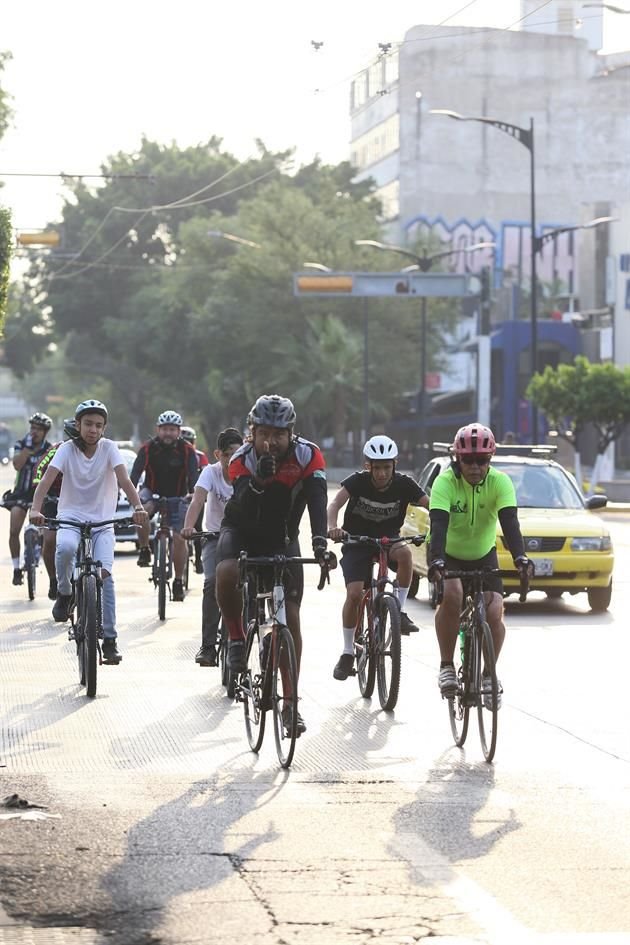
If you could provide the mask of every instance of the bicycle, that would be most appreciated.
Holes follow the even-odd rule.
[[[489,574],[505,574],[495,567],[469,571],[449,570],[444,572],[444,579],[459,578],[462,582],[464,593],[463,605],[460,617],[459,633],[454,660],[457,682],[457,693],[447,699],[451,731],[456,747],[463,747],[468,733],[470,710],[476,707],[481,746],[486,762],[492,762],[496,751],[499,696],[495,654],[491,630],[486,619],[486,606],[484,592],[484,581]],[[525,602],[528,589],[528,579],[521,576],[520,601]],[[443,599],[443,580],[436,581],[438,604]]]
[[[103,580],[100,573],[101,562],[93,559],[92,530],[122,522],[126,525],[132,523],[133,519],[113,519],[97,522],[80,522],[55,518],[46,518],[46,527],[70,526],[80,531],[80,539],[76,554],[72,582],[72,594],[68,610],[71,627],[68,633],[68,639],[76,642],[80,685],[85,686],[87,697],[95,697],[97,687],[97,666],[102,663],[102,655],[99,641],[103,638],[102,615],[102,590]]]
[[[173,560],[173,553],[174,531],[170,524],[170,516],[173,510],[179,511],[179,506],[182,501],[181,497],[161,497],[157,494],[151,497],[157,502],[157,525],[153,540],[153,559],[151,575],[148,580],[153,582],[158,591],[158,618],[165,621],[167,592],[170,600],[172,598],[171,587],[170,583],[174,573]],[[187,585],[187,567],[186,569],[186,587]]]
[[[36,595],[37,572],[41,560],[42,546],[42,532],[40,528],[27,521],[23,531],[23,564],[21,570],[26,575],[27,581],[28,600],[33,601]],[[26,513],[31,508],[31,502],[12,498],[8,492],[1,505],[8,510],[16,506],[22,508]]]
[[[281,766],[288,769],[293,759],[297,734],[298,698],[298,675],[296,654],[292,636],[287,624],[283,577],[290,564],[319,564],[322,570],[318,589],[322,589],[329,577],[329,572],[336,564],[336,559],[329,552],[324,563],[314,558],[292,557],[281,555],[248,557],[247,552],[241,552],[239,559],[239,588],[244,589],[244,614],[249,614],[250,592],[255,613],[248,622],[246,642],[247,671],[241,673],[236,686],[236,699],[243,702],[246,733],[251,750],[257,754],[263,743],[267,710],[272,710],[277,755]],[[270,569],[273,574],[270,582],[268,573]]]
[[[356,667],[350,675],[357,675],[361,695],[365,698],[371,698],[377,681],[380,707],[387,712],[395,707],[399,693],[402,655],[400,621],[400,605],[395,592],[399,584],[389,578],[389,552],[396,544],[409,543],[419,546],[425,541],[425,536],[375,537],[347,535],[343,540],[344,545],[363,544],[372,546],[374,550],[372,573],[360,603],[355,632],[354,652]]]
[[[227,690],[227,694],[229,698],[233,699],[235,695],[236,675],[230,672],[227,662],[228,636],[226,626],[221,615],[217,636],[216,649],[216,663],[220,670],[222,686]],[[211,539],[217,539],[219,534],[218,532],[199,531],[195,532],[190,541],[195,544],[199,542],[202,549],[205,542]]]

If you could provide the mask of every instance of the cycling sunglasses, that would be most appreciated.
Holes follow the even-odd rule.
[[[466,465],[473,465],[484,466],[489,464],[491,460],[491,456],[487,454],[481,455],[472,454],[470,455],[459,455],[459,461]]]

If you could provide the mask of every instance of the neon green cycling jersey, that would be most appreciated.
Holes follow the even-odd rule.
[[[448,512],[449,516],[445,550],[448,555],[463,560],[477,560],[483,557],[495,547],[498,512],[504,508],[517,506],[513,482],[508,475],[490,467],[483,482],[474,486],[468,484],[462,476],[456,476],[452,468],[448,468],[435,479],[431,490],[429,510],[438,509]]]

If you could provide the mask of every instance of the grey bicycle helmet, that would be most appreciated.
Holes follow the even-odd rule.
[[[52,420],[47,414],[40,412],[35,412],[29,419],[29,424],[43,427],[46,431],[50,430],[52,424]]]
[[[194,428],[187,426],[182,426],[180,432],[181,438],[192,445],[194,445],[196,441],[197,437],[196,431]]]
[[[173,410],[167,410],[158,415],[156,426],[173,425],[181,427],[183,423],[181,415],[177,412]]]
[[[370,438],[365,444],[363,450],[364,456],[370,460],[395,460],[398,456],[398,449],[396,443],[390,438],[384,435],[377,435]]]
[[[292,429],[297,417],[291,399],[275,394],[270,395],[266,394],[258,398],[249,413],[247,422],[249,426],[268,426],[283,429]]]
[[[108,412],[106,406],[98,400],[94,399],[88,399],[78,404],[75,411],[75,419],[79,420],[82,415],[89,413],[96,413],[101,415],[107,423],[108,417]]]

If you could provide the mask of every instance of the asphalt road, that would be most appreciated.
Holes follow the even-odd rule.
[[[216,672],[193,664],[199,641],[201,578],[196,575],[185,603],[168,605],[166,622],[158,621],[155,593],[130,553],[119,554],[116,561],[122,665],[100,669],[97,698],[89,701],[77,684],[76,662],[64,628],[53,623],[47,598],[27,602],[25,588],[11,587],[6,512],[0,520],[0,628],[1,796],[16,793],[45,810],[0,808],[0,945],[122,943],[126,945],[218,943],[237,939],[267,945],[342,945],[366,942],[513,945],[619,945],[630,942],[630,756],[626,680],[630,599],[628,529],[621,515],[611,523],[617,556],[613,601],[608,615],[591,615],[584,595],[553,603],[536,594],[524,605],[507,602],[508,639],[499,666],[505,690],[495,764],[484,763],[474,726],[464,751],[452,746],[446,710],[436,686],[438,660],[431,611],[422,601],[408,607],[422,632],[404,640],[402,695],[393,714],[360,697],[356,681],[334,682],[331,671],[340,651],[341,574],[320,594],[312,572],[303,605],[304,655],[300,706],[309,731],[299,740],[291,772],[279,771],[271,730],[258,757],[247,749],[241,707],[226,700]]]

